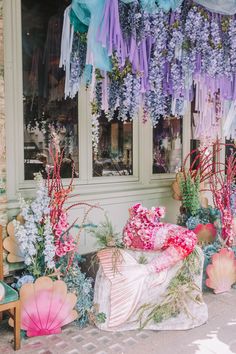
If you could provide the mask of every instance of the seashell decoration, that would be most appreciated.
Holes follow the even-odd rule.
[[[7,227],[7,231],[8,237],[6,237],[3,241],[3,245],[4,249],[8,252],[7,259],[8,262],[11,263],[24,262],[24,257],[21,252],[16,238],[15,235],[15,233],[13,221],[12,221],[8,223]],[[22,224],[23,223],[22,218],[21,220],[19,215],[17,218],[18,222],[19,220]]]
[[[31,337],[34,336],[40,336],[44,335],[57,334],[61,332],[61,327],[73,321],[78,318],[77,312],[73,309],[76,303],[77,299],[76,295],[71,293],[67,293],[67,287],[64,281],[60,280],[53,281],[51,278],[45,276],[39,278],[32,284],[24,284],[20,290],[21,314],[21,328],[27,331],[27,336]]]
[[[172,190],[172,195],[173,199],[178,200],[178,201],[182,200],[182,196],[180,187],[181,179],[182,177],[183,179],[183,174],[182,172],[178,172],[176,175],[176,179],[175,180],[172,184],[171,186]]]
[[[0,303],[2,301],[5,295],[5,289],[3,285],[3,284],[0,283]]]
[[[198,239],[198,242],[201,243],[208,243],[208,244],[213,242],[216,236],[217,232],[216,228],[214,224],[209,223],[207,224],[200,224],[192,231],[197,235]]]
[[[234,252],[225,248],[220,250],[220,252],[213,255],[212,258],[212,264],[207,265],[206,272],[208,276],[206,280],[206,285],[210,288],[212,288],[215,294],[223,293],[230,290],[232,285],[236,282],[236,262]]]

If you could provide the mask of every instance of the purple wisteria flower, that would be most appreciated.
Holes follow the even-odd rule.
[[[211,47],[209,62],[210,60],[210,65],[208,70],[208,74],[213,77],[214,77],[219,74],[223,74],[224,70],[223,59],[223,55],[222,40],[221,42],[219,23],[217,17],[218,16],[213,16],[211,21],[210,28],[210,49]]]
[[[232,17],[229,22],[229,31],[230,49],[230,56],[231,70],[234,74],[236,71],[236,21],[234,17]]]
[[[136,118],[138,114],[140,103],[140,87],[141,89],[140,79],[137,75],[130,73],[128,73],[126,77],[124,79],[122,87],[122,94],[123,94],[121,102],[120,100],[119,113],[119,119],[123,121],[126,121],[129,117],[132,119]]]
[[[144,99],[145,110],[149,113],[152,123],[155,126],[160,118],[161,115],[167,115],[167,92],[165,91],[164,82],[166,79],[166,44],[168,36],[167,26],[168,22],[168,17],[163,11],[159,11],[151,16],[151,22],[150,31],[153,38],[153,44],[149,67],[149,81],[150,89],[146,93]]]
[[[209,54],[211,49],[210,46],[209,42],[210,34],[210,24],[207,18],[204,18],[201,32],[201,39],[200,43],[201,57],[201,72],[203,73],[207,73],[211,64],[210,63],[210,56]]]

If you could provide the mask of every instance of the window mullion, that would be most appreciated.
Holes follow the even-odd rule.
[[[140,180],[143,184],[147,185],[150,181],[151,176],[152,160],[152,128],[150,120],[149,120],[145,123],[142,122],[142,117],[140,113],[139,126],[140,124],[139,135],[139,166]]]
[[[88,174],[89,158],[88,160],[89,148],[89,142],[90,142],[88,130],[88,116],[87,91],[85,86],[81,88],[79,93],[78,102],[78,113],[79,125],[78,123],[79,129],[79,178],[82,183],[86,183],[87,182],[89,177]]]

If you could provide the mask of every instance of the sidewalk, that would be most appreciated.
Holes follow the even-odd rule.
[[[236,353],[236,290],[232,289],[230,293],[215,295],[211,293],[207,293],[204,297],[209,309],[209,319],[208,323],[200,327],[186,331],[164,331],[160,332],[148,331],[135,331],[111,333],[107,332],[103,332],[94,327],[88,327],[84,329],[79,329],[75,325],[70,325],[66,327],[61,335],[56,335],[30,338],[22,341],[22,349],[16,353],[21,354],[98,354],[202,354],[227,354]],[[13,335],[8,328],[3,328],[3,323],[0,326],[0,354],[14,353],[11,342]]]

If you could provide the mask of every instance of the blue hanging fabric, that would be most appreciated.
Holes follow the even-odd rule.
[[[226,15],[232,15],[236,14],[236,0],[195,0],[194,2],[203,6],[210,11],[213,12]]]
[[[82,22],[84,25],[89,26],[90,22],[91,14],[86,5],[86,1],[84,0],[72,0],[72,5],[71,3],[72,9],[73,11],[76,16],[80,22]]]
[[[158,7],[156,3],[156,0],[140,0],[141,4],[141,5],[144,10],[145,11],[149,13],[153,13],[157,11],[158,9]]]
[[[102,47],[101,43],[97,42],[97,34],[103,13],[104,5],[106,0],[72,0],[72,9],[79,20],[81,22],[88,27],[87,44],[87,54],[86,63],[95,67],[101,70],[107,71],[111,71],[111,62],[106,48]]]
[[[174,11],[182,4],[183,0],[157,0],[158,6],[164,10],[165,12],[169,12],[170,10]]]
[[[82,80],[81,82],[86,85],[87,85],[91,84],[92,76],[92,66],[90,65],[86,65],[82,76]]]
[[[152,13],[157,12],[159,8],[163,9],[165,12],[169,12],[171,10],[175,10],[182,4],[183,0],[140,0],[141,5],[145,12]],[[124,3],[128,3],[126,4],[136,1],[134,0],[120,0]]]
[[[77,32],[84,33],[88,31],[88,26],[87,26],[79,20],[79,19],[73,10],[71,8],[70,15],[70,22],[73,27],[74,27],[74,31]]]

